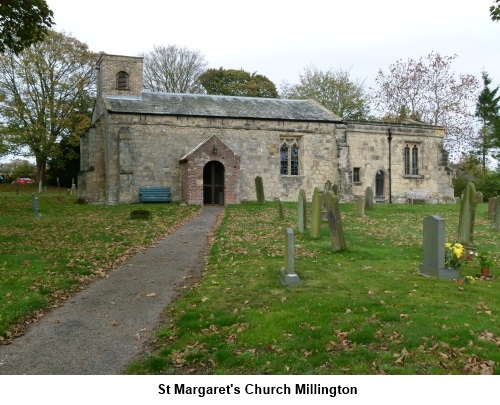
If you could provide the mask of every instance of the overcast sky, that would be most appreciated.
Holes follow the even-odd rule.
[[[240,69],[265,75],[278,86],[285,80],[293,84],[298,82],[300,73],[309,64],[323,70],[350,69],[352,79],[364,79],[367,86],[372,85],[379,69],[385,70],[397,60],[424,57],[433,51],[444,56],[459,55],[452,66],[455,73],[471,73],[479,76],[484,68],[493,80],[494,85],[500,84],[500,22],[494,23],[489,16],[489,8],[494,0],[424,0],[414,1],[392,0],[312,0],[298,2],[269,0],[238,1],[234,0],[201,0],[179,1],[151,0],[46,0],[53,11],[57,30],[66,32],[88,45],[92,51],[134,56],[152,50],[154,45],[176,45],[200,51],[212,68]]]

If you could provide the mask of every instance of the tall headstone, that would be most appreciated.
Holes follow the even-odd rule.
[[[310,234],[311,238],[316,239],[320,239],[320,231],[322,208],[322,198],[321,193],[317,187],[316,187],[314,191],[312,202],[311,221],[311,225]]]
[[[473,235],[474,229],[476,208],[477,204],[475,187],[473,183],[469,182],[466,187],[461,201],[457,242],[466,246],[471,246],[473,239]]]
[[[374,196],[372,187],[367,187],[365,191],[365,208],[372,211],[373,207]]]
[[[294,262],[294,234],[292,228],[285,228],[285,242],[284,263],[284,267],[282,267],[280,274],[280,280],[283,286],[287,286],[295,284],[299,284],[300,280],[299,276],[295,273]]]
[[[39,211],[38,200],[38,196],[37,198],[33,192],[32,194],[32,206],[35,218],[36,217],[40,217]]]
[[[307,218],[306,213],[306,202],[307,204],[305,191],[302,188],[299,192],[298,201],[298,229],[299,233],[304,233],[306,229]]]
[[[459,278],[459,270],[455,269],[445,269],[445,223],[444,219],[438,216],[429,216],[423,219],[423,262],[419,268],[419,272],[421,275],[445,279],[455,279]]]
[[[478,191],[477,193],[476,191],[476,200],[478,204],[482,204],[483,202],[483,196],[482,192]]]
[[[330,233],[331,239],[332,249],[336,251],[341,251],[346,249],[346,245],[344,235],[340,210],[339,201],[339,197],[335,195],[333,191],[328,191],[324,197],[326,207]]]
[[[488,201],[488,217],[489,219],[493,219],[494,218],[496,203],[497,199],[499,199],[500,197],[490,197]]]
[[[360,196],[359,196],[356,201],[356,205],[357,215],[358,217],[362,217],[364,216],[365,202],[365,198]]]
[[[491,226],[491,230],[498,231],[500,231],[500,197],[495,198],[495,203],[493,216]]]
[[[278,209],[279,217],[280,219],[284,219],[285,215],[284,214],[284,209],[283,202],[278,197]]]
[[[259,204],[263,204],[265,202],[264,189],[262,177],[258,176],[255,178],[255,185],[256,189],[257,201]]]

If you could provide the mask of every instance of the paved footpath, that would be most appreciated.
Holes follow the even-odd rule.
[[[59,375],[91,375],[118,374],[139,354],[145,350],[147,342],[152,338],[154,329],[158,326],[162,310],[176,297],[185,276],[202,271],[204,263],[204,253],[208,243],[208,235],[215,225],[221,207],[204,207],[199,215],[160,242],[133,257],[119,268],[109,273],[109,278],[98,280],[29,327],[27,333],[9,345],[0,347],[0,374]]]

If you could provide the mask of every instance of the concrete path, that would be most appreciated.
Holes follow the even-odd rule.
[[[109,278],[96,281],[31,326],[25,335],[14,340],[12,344],[0,347],[0,374],[61,375],[93,375],[118,374],[139,354],[145,350],[147,342],[153,337],[153,331],[158,325],[162,310],[177,296],[185,275],[202,272],[209,234],[215,225],[221,207],[204,207],[200,214],[165,239],[133,257],[118,269],[109,273]]]

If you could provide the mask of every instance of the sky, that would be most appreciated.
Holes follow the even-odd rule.
[[[453,72],[474,74],[479,78],[482,70],[488,71],[494,86],[500,85],[500,22],[492,22],[488,11],[494,0],[424,0],[414,1],[390,0],[310,0],[306,1],[256,0],[248,1],[214,0],[167,1],[163,0],[46,0],[54,13],[55,29],[66,33],[87,44],[91,51],[122,55],[134,56],[151,51],[155,45],[175,45],[198,51],[203,55],[211,68],[238,69],[261,74],[267,77],[277,86],[286,81],[293,85],[299,82],[299,75],[308,65],[323,70],[349,70],[352,80],[364,80],[366,87],[372,87],[379,70],[387,71],[389,66],[399,60],[417,59],[433,52],[448,56],[457,55],[452,67]]]

